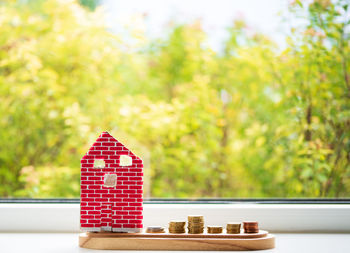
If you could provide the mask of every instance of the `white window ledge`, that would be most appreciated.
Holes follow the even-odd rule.
[[[51,252],[78,253],[104,253],[117,252],[140,253],[145,251],[138,250],[132,251],[120,250],[116,251],[106,250],[94,250],[79,248],[78,243],[78,233],[0,233],[0,246],[1,252],[8,253],[46,253]],[[276,248],[269,250],[257,251],[263,253],[305,253],[346,253],[350,252],[350,234],[275,234],[276,238]],[[157,251],[157,253],[168,252],[168,251]],[[222,251],[210,251],[213,252],[224,252]],[[171,252],[179,252],[181,251],[169,251]]]
[[[205,216],[205,223],[209,225],[214,224],[225,226],[227,222],[234,221],[255,220],[259,222],[260,228],[274,232],[350,232],[350,205],[344,204],[263,204],[144,204],[144,226],[156,225],[167,226],[168,222],[173,219],[186,219],[187,215],[192,214],[201,214]],[[0,232],[79,232],[79,204],[0,204]]]

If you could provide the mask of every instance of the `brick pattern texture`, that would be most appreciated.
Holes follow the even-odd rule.
[[[130,229],[142,228],[143,212],[143,164],[141,159],[135,155],[107,132],[103,132],[85,155],[81,158],[81,196],[80,219],[81,229],[87,231],[94,231],[102,227]],[[115,187],[104,187],[104,178],[105,174],[117,174],[117,181]],[[128,166],[120,166],[118,158],[122,155],[129,155],[132,159],[132,165]],[[105,162],[105,168],[94,168],[94,159],[103,159]]]

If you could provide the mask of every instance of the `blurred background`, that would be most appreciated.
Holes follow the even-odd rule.
[[[350,13],[348,0],[279,1],[171,0],[156,1],[32,0],[2,0],[0,7],[0,198],[78,198],[80,193],[80,159],[102,131],[107,131],[145,160],[145,198],[350,198]]]

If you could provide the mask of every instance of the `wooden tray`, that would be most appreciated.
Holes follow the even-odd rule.
[[[79,239],[79,246],[85,248],[93,249],[126,250],[208,250],[261,250],[274,248],[275,240],[274,236],[263,230],[260,230],[259,233],[249,234],[244,233],[238,234],[206,234],[187,234],[151,233],[113,233],[109,232],[87,233],[80,234]]]

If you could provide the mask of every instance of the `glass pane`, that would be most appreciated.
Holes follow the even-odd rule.
[[[116,174],[105,174],[104,177],[104,186],[107,187],[114,187],[116,186],[117,176]]]
[[[85,1],[18,1],[4,0],[0,5],[0,198],[78,198],[80,193],[80,161],[102,131],[107,131],[144,160],[144,198],[345,198],[350,196],[350,29],[348,0],[324,1],[255,0],[239,1],[226,0],[216,1],[211,0]],[[104,164],[96,164],[98,170]],[[108,176],[105,183],[111,185]]]
[[[94,166],[92,167],[97,168],[105,168],[105,161],[102,159],[95,159],[94,162]]]
[[[131,166],[132,164],[132,158],[130,156],[126,155],[122,155],[119,157],[120,161],[120,166]]]

